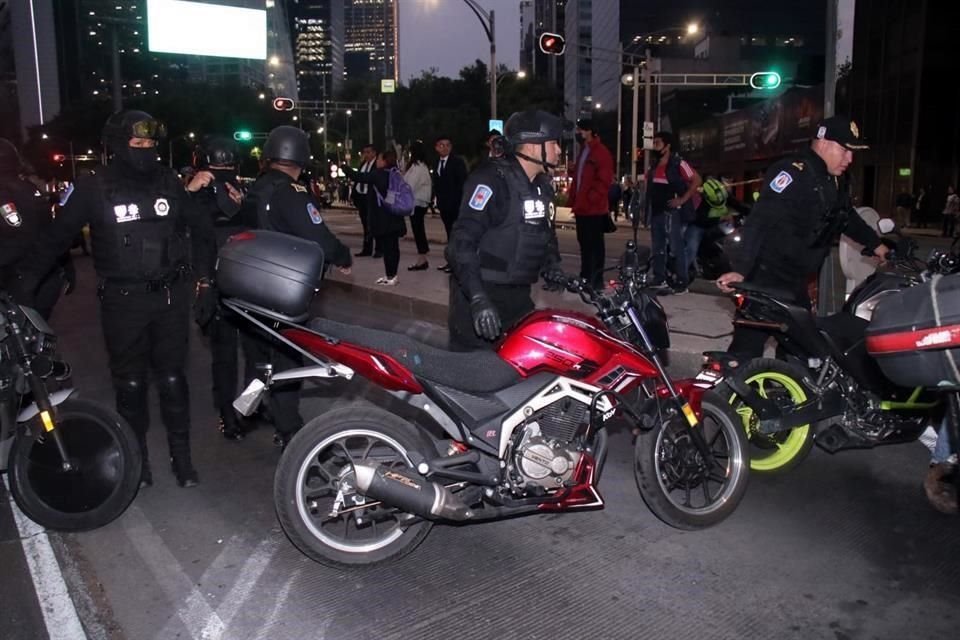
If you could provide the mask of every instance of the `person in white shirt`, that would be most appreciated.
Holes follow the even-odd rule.
[[[411,217],[411,223],[418,254],[417,262],[407,267],[409,271],[421,271],[429,268],[428,258],[429,246],[426,234],[424,220],[428,207],[432,200],[432,179],[425,161],[425,150],[421,141],[416,141],[411,145],[409,163],[403,178],[411,187],[414,194],[415,206],[414,212]]]

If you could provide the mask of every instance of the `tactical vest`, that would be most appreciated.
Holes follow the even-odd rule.
[[[149,182],[138,184],[119,175],[115,167],[107,166],[99,178],[102,207],[101,214],[91,227],[95,269],[100,277],[113,280],[134,282],[171,281],[186,267],[188,258],[185,234],[184,187],[172,172],[164,170]]]
[[[540,174],[532,183],[515,160],[499,158],[491,161],[500,177],[506,182],[510,199],[508,213],[502,224],[487,231],[479,243],[479,255],[482,281],[495,284],[522,285],[536,283],[545,259],[551,237],[554,214],[553,190],[547,177]]]
[[[248,192],[246,198],[247,202],[255,208],[255,227],[260,229],[288,233],[288,229],[282,228],[282,219],[278,216],[272,214],[270,207],[271,200],[278,189],[290,184],[291,180],[287,175],[277,171],[271,171],[260,176]],[[280,226],[276,223],[280,220]]]

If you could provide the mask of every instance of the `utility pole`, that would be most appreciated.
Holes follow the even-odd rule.
[[[633,69],[632,85],[633,91],[632,116],[632,142],[630,151],[631,155],[631,176],[635,183],[637,179],[637,155],[636,151],[638,146],[639,90],[640,68],[639,63],[635,62]]]
[[[651,51],[649,47],[645,49],[645,80],[644,113],[644,121],[650,121],[652,113],[651,99],[652,93],[652,84]],[[644,144],[643,156],[644,154],[644,176],[647,176],[650,168],[650,152]]]
[[[617,125],[616,164],[616,176],[619,183],[621,172],[622,140],[622,78],[618,76],[617,81],[618,86],[617,95]],[[618,47],[618,60],[622,60],[623,52],[623,47],[621,43]]]
[[[373,105],[372,98],[368,98],[367,102],[368,126],[368,144],[373,144]]]

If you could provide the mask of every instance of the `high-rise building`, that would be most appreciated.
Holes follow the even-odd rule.
[[[557,86],[563,82],[565,56],[556,56],[543,53],[539,48],[539,35],[545,32],[563,34],[565,30],[565,7],[568,0],[520,0],[521,18],[520,68],[532,76],[549,82],[551,86]]]
[[[596,111],[615,109],[620,93],[621,64],[617,52],[620,30],[620,5],[625,3],[600,0],[567,0],[564,17],[566,45],[564,68],[564,91],[567,119],[574,120],[587,116]]]
[[[52,6],[49,2],[13,2],[9,8],[9,30],[14,72],[21,131],[12,137],[17,138],[29,127],[39,125],[56,116],[60,109],[60,100],[57,70],[57,50]]]
[[[19,124],[19,107],[17,97],[16,71],[14,64],[12,18],[9,3],[0,0],[0,113],[6,114],[4,118],[0,119],[0,137],[16,140],[20,137]]]
[[[300,98],[304,100],[319,100],[332,98],[341,90],[344,74],[344,0],[294,0],[291,18],[293,24],[295,64]]]
[[[344,62],[345,77],[349,79],[369,79],[376,80],[399,77],[398,18],[398,0],[344,0],[344,23],[345,27]]]

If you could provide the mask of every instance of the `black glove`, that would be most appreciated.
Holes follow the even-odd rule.
[[[218,301],[218,291],[212,284],[200,282],[197,287],[196,297],[194,303],[194,309],[195,322],[202,328],[206,328],[212,320],[216,313]]]
[[[544,282],[543,289],[548,291],[561,292],[565,290],[569,281],[569,277],[562,271],[558,269],[547,269],[540,273]]]
[[[489,341],[493,341],[500,335],[502,326],[499,315],[487,296],[483,294],[478,294],[471,297],[470,302],[470,309],[474,324],[474,330],[476,334]]]

